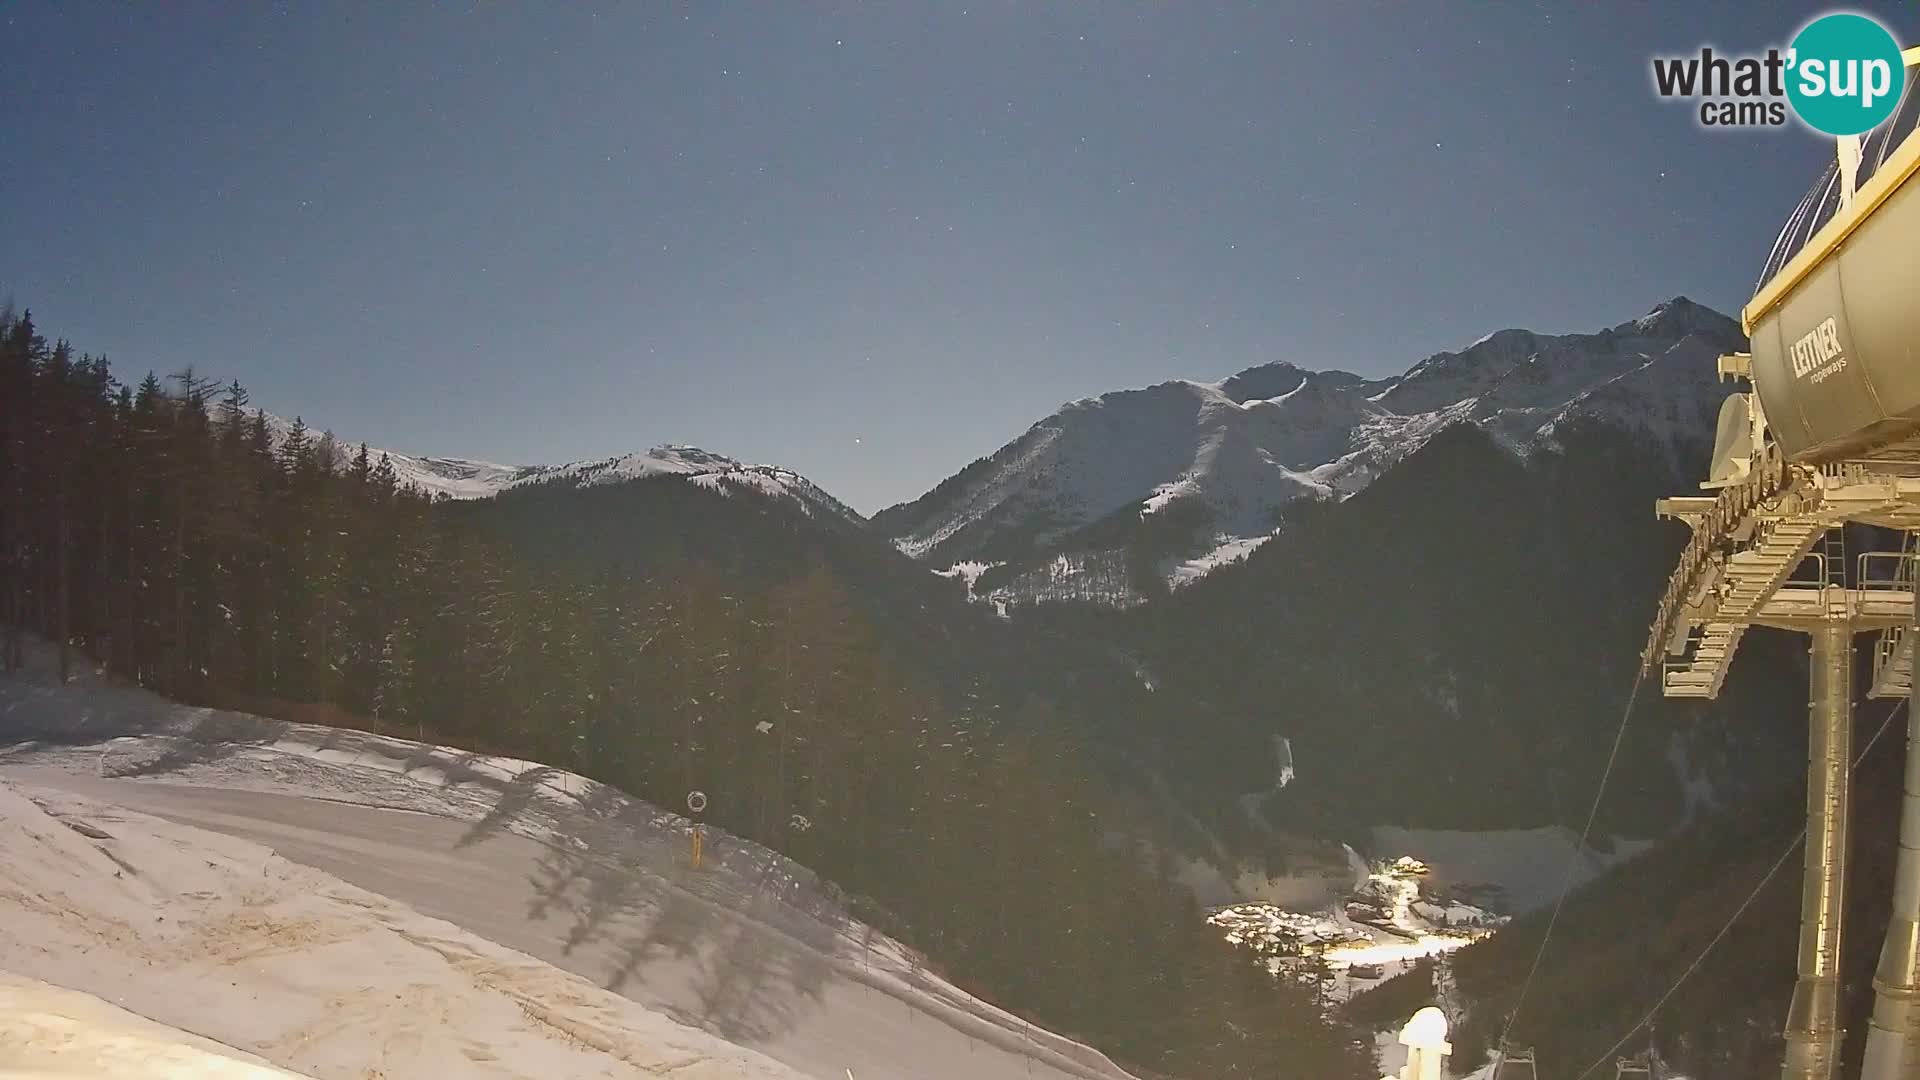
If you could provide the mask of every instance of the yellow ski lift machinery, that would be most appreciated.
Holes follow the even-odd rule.
[[[1750,382],[1751,391],[1731,394],[1721,412],[1705,492],[1659,501],[1657,512],[1686,522],[1693,530],[1659,604],[1641,659],[1641,678],[1657,670],[1668,697],[1717,697],[1744,632],[1753,625],[1804,633],[1812,639],[1808,822],[1797,982],[1786,1027],[1784,1080],[1831,1080],[1839,1071],[1839,975],[1852,762],[1853,636],[1878,632],[1870,695],[1910,698],[1916,623],[1915,535],[1920,533],[1920,179],[1920,47],[1902,54],[1908,72],[1904,96],[1889,121],[1867,135],[1837,139],[1834,159],[1782,228],[1742,317],[1751,352],[1720,358],[1721,376]],[[1866,1044],[1863,1080],[1920,1077],[1920,730],[1910,709],[1907,775],[1893,909],[1875,979],[1876,1002]],[[1899,551],[1846,555],[1842,529],[1850,522],[1876,525],[1905,535]]]

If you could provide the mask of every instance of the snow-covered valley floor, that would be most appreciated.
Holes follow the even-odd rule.
[[[702,869],[689,867],[687,822],[583,778],[537,765],[382,737],[173,705],[144,692],[95,682],[64,686],[9,677],[1,681],[0,767],[0,970],[89,993],[153,1021],[200,1035],[317,1079],[415,1076],[913,1078],[917,1080],[1124,1080],[1128,1075],[1095,1051],[1027,1024],[925,972],[905,948],[843,915],[807,870],[740,840],[710,831]]]

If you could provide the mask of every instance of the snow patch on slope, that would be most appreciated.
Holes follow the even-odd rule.
[[[1271,739],[1276,759],[1277,770],[1274,783],[1269,789],[1245,794],[1238,798],[1243,812],[1256,827],[1266,832],[1273,832],[1272,826],[1264,814],[1263,806],[1269,798],[1280,793],[1295,779],[1297,774],[1291,740],[1281,735],[1272,735]]]
[[[1081,601],[1116,607],[1129,607],[1144,601],[1131,582],[1126,552],[1113,550],[1100,551],[1061,553],[984,593],[971,591],[971,598],[992,604],[1004,616],[1009,606],[1031,603],[1041,599],[1060,601]]]
[[[965,584],[968,600],[976,599],[975,590],[979,578],[988,571],[1005,564],[1001,562],[986,562],[975,560],[956,563],[947,569],[934,571],[936,576],[958,579]]]
[[[1177,587],[1196,581],[1222,566],[1243,560],[1275,535],[1270,533],[1251,537],[1239,537],[1225,536],[1217,538],[1216,546],[1205,554],[1181,562],[1175,565],[1168,574],[1170,585]]]

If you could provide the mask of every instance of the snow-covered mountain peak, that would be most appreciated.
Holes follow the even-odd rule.
[[[584,484],[602,483],[664,475],[695,475],[733,472],[747,467],[735,459],[692,446],[663,444],[644,451],[604,458],[570,462],[563,465],[526,467],[519,482],[536,482],[552,480],[567,480]]]
[[[1474,423],[1521,452],[1553,442],[1570,419],[1589,415],[1637,429],[1671,452],[1710,435],[1714,411],[1726,390],[1713,376],[1712,356],[1744,345],[1734,320],[1678,296],[1634,320],[1590,334],[1547,335],[1516,328],[1495,331],[1458,350],[1433,354],[1393,379],[1370,380],[1342,371],[1315,372],[1284,361],[1258,365],[1215,383],[1175,380],[1074,401],[914,502],[884,510],[873,519],[905,552],[943,567],[964,560],[1044,564],[1059,588],[1061,558],[1091,565],[1118,553],[1107,545],[1126,544],[1127,521],[1158,522],[1173,507],[1191,508],[1176,519],[1213,532],[1215,542],[1241,550],[1270,532],[1279,509],[1297,498],[1342,498],[1361,489],[1450,424]]]
[[[779,467],[747,464],[731,457],[685,444],[660,444],[646,451],[556,465],[506,465],[469,458],[413,455],[397,451],[369,448],[370,459],[388,458],[400,483],[429,496],[463,500],[489,497],[524,485],[550,483],[586,486],[666,476],[678,476],[723,495],[746,492],[792,503],[808,515],[822,514],[854,524],[864,521],[857,513],[796,472]],[[268,412],[268,427],[276,445],[284,442],[294,422]],[[357,452],[357,446],[336,439],[335,467],[345,467]],[[326,433],[310,427],[310,437],[317,440]]]
[[[384,455],[389,461],[400,483],[429,495],[443,495],[450,498],[463,499],[486,497],[513,483],[524,470],[519,467],[475,459],[439,456],[419,456],[369,447],[370,459],[376,462]],[[282,445],[294,428],[295,421],[268,411],[265,415],[269,433],[276,446]],[[345,467],[357,452],[358,444],[334,438],[335,467]],[[307,425],[308,437],[317,444],[333,433],[320,427]]]
[[[663,462],[671,462],[692,469],[719,469],[726,470],[743,468],[743,463],[731,457],[686,444],[661,444],[648,451],[649,456]]]
[[[1735,320],[1682,295],[1658,305],[1643,316],[1615,328],[1615,332],[1641,335],[1678,338],[1692,333],[1715,337],[1739,333],[1739,327]]]
[[[1378,403],[1395,413],[1410,414],[1435,410],[1483,393],[1516,368],[1538,356],[1542,339],[1528,330],[1504,329],[1488,335],[1459,351],[1433,354],[1412,367],[1379,397]]]
[[[1307,381],[1309,373],[1289,363],[1274,362],[1243,370],[1216,384],[1218,391],[1233,402],[1242,404],[1255,400],[1278,398],[1297,390]]]

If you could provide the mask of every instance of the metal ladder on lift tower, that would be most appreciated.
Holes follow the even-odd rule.
[[[1844,526],[1827,529],[1817,546],[1821,557],[1823,579],[1820,584],[1845,589],[1847,584],[1846,552]]]

